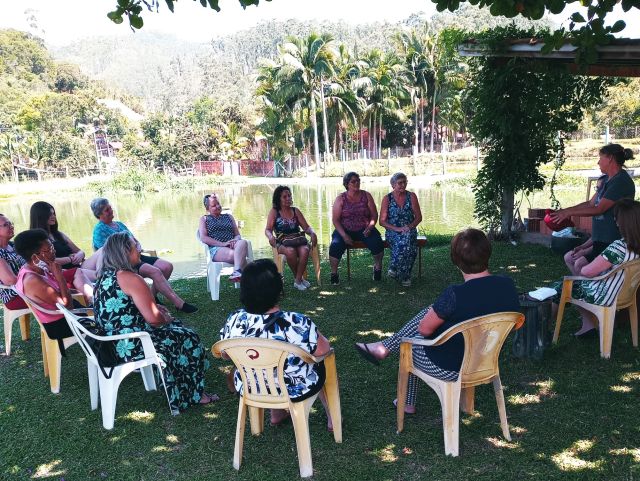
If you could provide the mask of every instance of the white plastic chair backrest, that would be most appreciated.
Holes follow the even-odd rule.
[[[631,304],[633,299],[636,295],[638,288],[640,285],[640,259],[635,259],[625,263],[621,266],[624,270],[624,280],[618,296],[617,303],[618,305],[625,306]]]
[[[243,394],[245,401],[255,405],[261,404],[268,408],[268,405],[287,403],[289,398],[284,379],[284,362],[290,354],[296,355],[308,363],[315,363],[315,358],[302,349],[292,344],[276,340],[255,338],[236,338],[219,341],[213,346],[213,355],[220,358],[222,352],[226,353],[235,365],[242,379],[243,385]]]
[[[61,313],[63,313],[69,326],[89,361],[99,367],[99,364],[94,352],[90,346],[86,342],[84,335],[99,340],[102,338],[92,333],[83,326],[78,320],[80,317],[70,311],[59,303],[55,304]],[[93,316],[87,316],[85,317],[93,318]]]
[[[464,335],[465,347],[464,357],[460,371],[460,378],[463,386],[480,384],[488,381],[498,374],[498,360],[501,348],[508,334],[516,324],[521,324],[524,320],[524,314],[517,312],[500,312],[488,315],[476,317],[456,325],[447,330],[434,340],[433,346],[442,344],[458,333]]]

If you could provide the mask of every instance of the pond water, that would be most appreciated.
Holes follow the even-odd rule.
[[[203,195],[210,191],[197,190],[192,192],[173,191],[137,196],[130,194],[107,194],[116,212],[116,220],[123,221],[146,248],[158,250],[160,256],[172,262],[175,267],[172,278],[179,278],[205,275],[205,254],[195,235],[199,219],[205,212],[201,202]],[[30,205],[37,200],[45,200],[56,208],[60,230],[64,232],[87,253],[91,252],[92,229],[96,222],[89,208],[90,200],[96,196],[89,193],[76,194],[57,194],[26,196],[0,201],[0,210],[16,224],[16,233],[28,228]],[[417,193],[424,218],[418,229],[423,233],[454,233],[464,227],[477,225],[473,215],[474,202],[472,193],[466,188],[444,187],[420,188],[410,184],[409,189]],[[252,241],[255,257],[271,257],[271,249],[263,232],[275,185],[235,185],[215,188],[224,207],[231,209],[235,218],[244,222],[242,236]],[[337,195],[343,191],[340,181],[336,179],[335,185],[292,185],[294,202],[315,230],[322,245],[327,246],[333,229],[331,221],[331,207]],[[363,179],[363,189],[370,191],[379,207],[382,198],[389,190],[385,184],[370,185]],[[561,199],[565,205],[583,200],[583,193],[571,191],[562,194]],[[532,201],[534,207],[548,206],[549,200],[544,194],[537,194]],[[526,217],[526,207],[521,213]]]

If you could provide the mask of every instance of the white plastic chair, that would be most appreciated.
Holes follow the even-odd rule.
[[[157,390],[152,366],[158,367],[160,378],[165,389],[165,394],[169,400],[162,369],[166,365],[158,355],[153,345],[149,332],[135,332],[126,334],[110,336],[98,336],[90,332],[78,321],[79,317],[58,303],[57,308],[63,313],[80,346],[86,355],[90,394],[91,410],[97,410],[99,394],[102,411],[103,427],[108,430],[113,429],[114,424],[118,390],[120,384],[125,377],[132,372],[139,369],[142,377],[146,391]],[[111,377],[107,378],[101,368],[94,352],[85,340],[87,336],[99,341],[111,341],[139,339],[143,348],[144,355],[143,359],[126,363],[107,369],[111,370]]]
[[[211,292],[211,299],[215,301],[219,300],[220,286],[220,277],[223,273],[229,275],[233,272],[234,264],[213,261],[210,254],[209,246],[202,242],[200,235],[199,228],[196,232],[196,238],[204,248],[207,261],[207,291]],[[251,241],[244,239],[248,243],[247,258],[247,262],[252,262],[254,259]],[[235,282],[234,285],[235,288],[239,288],[239,283]]]
[[[19,318],[22,340],[26,341],[30,339],[30,318],[31,310],[28,308],[15,310],[9,309],[3,304],[4,333],[5,337],[5,352],[8,357],[11,353],[12,332],[13,322]],[[10,289],[15,292],[14,286],[8,286],[0,284],[0,289]]]

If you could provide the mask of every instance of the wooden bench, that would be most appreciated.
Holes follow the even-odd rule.
[[[427,246],[427,240],[426,236],[419,235],[417,238],[418,254],[418,276],[421,277],[422,271],[422,250]],[[367,248],[365,243],[360,241],[355,241],[352,246],[347,246],[346,255],[347,253],[347,279],[350,280],[350,251],[354,249],[365,249]],[[386,239],[383,239],[384,247],[389,249],[389,245]]]

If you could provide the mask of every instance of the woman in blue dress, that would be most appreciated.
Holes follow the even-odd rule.
[[[406,190],[408,180],[404,173],[398,172],[393,175],[390,181],[393,191],[383,198],[380,210],[380,225],[386,229],[386,239],[391,248],[391,254],[390,265],[387,273],[389,277],[397,279],[403,286],[407,287],[411,285],[411,273],[417,254],[417,226],[423,220],[417,196],[413,193]]]
[[[157,305],[145,281],[136,272],[134,266],[140,263],[140,255],[135,243],[126,232],[110,235],[103,248],[103,264],[95,286],[94,305],[95,319],[105,330],[108,336],[143,331],[148,332],[158,354],[166,364],[164,375],[172,413],[177,414],[194,404],[206,404],[218,400],[216,394],[207,394],[204,390],[204,374],[209,365],[206,355],[206,351],[195,331],[182,325],[181,321],[172,317],[166,308]],[[119,359],[123,362],[141,359],[143,355],[142,345],[136,340],[123,339],[116,342],[116,352]]]

